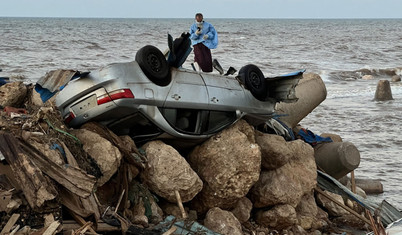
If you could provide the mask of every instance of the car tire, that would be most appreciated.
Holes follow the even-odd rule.
[[[250,91],[255,98],[261,101],[264,101],[267,96],[268,98],[268,92],[267,85],[265,79],[265,78],[262,72],[256,65],[250,64],[245,66],[244,66],[240,69],[239,74],[239,76],[241,80],[245,85],[246,89],[250,90]]]
[[[146,46],[141,48],[136,54],[135,59],[146,76],[154,83],[160,86],[165,86],[169,84],[171,80],[170,69],[166,60],[162,52],[157,48],[151,45]]]

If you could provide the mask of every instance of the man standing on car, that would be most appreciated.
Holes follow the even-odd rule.
[[[203,16],[200,12],[195,15],[195,22],[190,28],[190,38],[192,42],[192,45],[194,49],[194,61],[197,62],[203,72],[212,72],[212,60],[211,49],[215,49],[218,44],[218,36],[216,31],[212,24],[208,23],[203,20]]]

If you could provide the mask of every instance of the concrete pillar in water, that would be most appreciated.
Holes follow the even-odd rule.
[[[356,178],[355,180],[356,186],[360,188],[367,194],[379,194],[384,192],[383,190],[383,186],[380,179],[366,179]],[[346,186],[350,185],[350,177],[346,176],[345,176],[338,180],[342,183],[342,184]]]
[[[298,101],[291,103],[287,103],[281,102],[277,104],[275,112],[281,116],[279,117],[280,121],[284,122],[288,127],[293,128],[305,117],[313,110],[323,101],[325,100],[327,93],[325,85],[321,78],[318,74],[311,73],[307,73],[303,75],[303,79],[301,79],[295,89],[296,95]]]
[[[358,167],[360,163],[360,154],[357,148],[352,143],[348,142],[331,142],[327,143],[322,143],[314,147],[315,160],[318,167],[328,174],[336,179],[340,179],[342,177],[346,175]]]
[[[375,97],[374,99],[379,101],[392,100],[393,100],[392,93],[390,85],[390,82],[387,80],[380,80],[377,85],[377,88],[375,93]]]
[[[356,185],[362,189],[367,193],[365,194],[376,194],[383,193],[383,186],[380,180],[370,179],[356,179]]]

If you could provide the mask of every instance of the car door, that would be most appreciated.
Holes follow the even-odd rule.
[[[241,106],[244,102],[244,91],[241,87],[239,83],[236,79],[232,77],[224,76],[213,74],[202,74],[202,76],[206,85],[209,97],[208,104],[209,102],[209,110],[232,111],[236,111],[237,107]]]
[[[208,95],[206,87],[204,82],[202,78],[199,73],[192,71],[188,70],[184,71],[172,69],[172,82],[170,90],[167,96],[164,104],[164,108],[169,108],[192,109],[208,109]]]

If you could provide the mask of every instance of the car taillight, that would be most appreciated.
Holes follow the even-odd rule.
[[[100,95],[102,96],[97,97],[97,103],[98,105],[106,103],[111,101],[120,99],[125,98],[134,98],[134,96],[130,89],[121,89],[119,90],[113,91],[108,94]]]
[[[68,114],[64,117],[64,121],[67,125],[68,124],[75,118],[75,116],[73,112],[69,112],[69,114]]]

